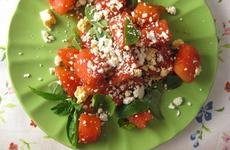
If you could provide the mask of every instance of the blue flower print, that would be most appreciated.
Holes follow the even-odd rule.
[[[198,123],[202,123],[202,122],[203,114],[205,119],[207,121],[208,121],[212,119],[212,114],[209,112],[206,111],[211,110],[212,110],[213,106],[213,102],[211,101],[208,103],[207,103],[205,107],[202,107],[202,108],[198,114],[196,118],[196,119]]]
[[[198,140],[194,143],[193,147],[195,148],[199,146],[199,140]]]
[[[197,132],[196,132],[194,133],[190,136],[191,141],[192,140],[195,140],[197,135]]]

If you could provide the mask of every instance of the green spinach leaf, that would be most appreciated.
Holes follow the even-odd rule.
[[[107,23],[105,19],[94,19],[99,15],[97,10],[95,9],[93,5],[87,5],[85,8],[85,15],[86,17],[92,25],[96,27],[103,28],[107,27]]]
[[[45,99],[50,100],[64,100],[68,98],[67,96],[56,94],[43,92],[39,90],[36,90],[36,89],[29,86],[29,87],[32,91],[33,92],[38,95]]]
[[[91,36],[96,36],[94,37],[98,40],[103,37],[105,36],[107,39],[112,39],[108,32],[107,32],[101,28],[97,27],[95,27],[95,26],[91,28],[89,32],[90,32]]]
[[[78,131],[78,115],[76,110],[73,110],[75,111],[69,114],[66,127],[67,135],[69,141],[72,145],[73,146],[76,148],[77,148],[78,134],[77,129]]]
[[[170,90],[177,88],[182,85],[183,81],[179,76],[175,75],[171,75],[167,77],[166,81],[167,87],[167,89]]]
[[[48,86],[53,94],[66,95],[66,93],[63,88],[58,82],[59,81],[54,81],[49,84],[48,85]]]
[[[76,48],[74,49],[82,50],[82,45],[80,35],[78,31],[75,31],[74,41],[72,43],[72,47]]]
[[[149,104],[151,112],[153,113],[153,115],[160,119],[164,119],[164,117],[163,117],[159,108],[159,106],[161,99],[162,96],[161,91],[160,93],[158,89],[154,89],[150,91],[144,96],[143,100]]]
[[[135,9],[138,3],[138,0],[126,0],[126,6],[132,9],[133,11]]]
[[[97,108],[102,108],[102,109],[107,111],[110,116],[112,116],[114,112],[115,108],[115,104],[113,100],[107,95],[103,94],[97,94],[93,96],[92,101],[92,106],[97,110],[99,109]]]
[[[116,116],[119,118],[125,118],[136,114],[139,113],[146,111],[149,109],[149,105],[145,102],[137,99],[132,102],[128,104],[124,104],[120,106],[117,107],[115,111],[116,111]]]
[[[124,118],[120,118],[119,120],[118,118],[118,124],[121,129],[129,130],[137,127],[136,126],[136,125],[130,122],[128,119]]]
[[[61,115],[65,115],[70,113],[71,111],[72,106],[71,103],[66,102],[63,102],[59,103],[55,106],[51,108],[51,111],[55,113],[56,114]]]
[[[125,41],[126,45],[131,45],[136,43],[139,39],[141,34],[139,30],[137,29],[136,28],[132,22],[133,21],[129,18],[126,18],[125,26],[124,27]]]

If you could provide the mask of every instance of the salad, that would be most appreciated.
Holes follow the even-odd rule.
[[[70,11],[84,9],[84,16],[76,23],[77,29],[74,33],[74,38],[71,42],[71,44],[57,50],[57,57],[55,57],[55,66],[54,71],[58,81],[52,82],[49,86],[53,93],[43,92],[30,87],[32,91],[46,99],[58,100],[60,102],[50,109],[55,113],[61,115],[68,115],[67,126],[66,124],[67,136],[71,144],[76,148],[78,143],[87,143],[96,142],[100,135],[102,125],[108,121],[110,116],[117,116],[118,124],[122,129],[130,129],[137,128],[144,129],[149,121],[155,118],[164,119],[158,107],[161,99],[161,92],[165,89],[175,89],[183,83],[191,83],[201,71],[199,52],[191,45],[185,43],[180,39],[172,41],[172,36],[166,19],[161,18],[161,14],[167,12],[175,16],[175,7],[166,8],[162,6],[146,2],[131,0],[98,0],[89,2],[82,0],[77,1],[73,0],[47,0],[54,10],[60,15],[65,15]],[[45,23],[51,31],[50,26],[56,22],[53,17],[51,22]]]

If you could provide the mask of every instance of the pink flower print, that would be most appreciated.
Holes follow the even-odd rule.
[[[8,92],[9,94],[13,94],[14,92],[12,87],[8,87]]]
[[[37,126],[33,121],[32,119],[30,125],[36,128]]]
[[[230,92],[230,82],[227,82],[224,89],[228,92]]]
[[[222,22],[222,25],[225,25],[225,22]]]
[[[14,142],[11,142],[9,148],[9,150],[18,150],[18,145],[13,143]]]
[[[224,143],[228,143],[230,140],[230,136],[226,134],[225,135],[223,138],[223,140],[226,142]]]
[[[225,31],[226,35],[230,35],[230,27],[229,27],[225,29]]]
[[[226,146],[225,146],[220,150],[230,150],[230,147]]]

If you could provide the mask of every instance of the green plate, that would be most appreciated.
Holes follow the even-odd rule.
[[[164,92],[163,99],[160,107],[165,120],[159,120],[156,118],[149,122],[147,128],[143,129],[136,129],[128,131],[119,129],[115,118],[111,118],[102,128],[101,136],[98,142],[90,144],[79,144],[79,149],[96,150],[103,150],[107,149],[114,150],[146,150],[157,146],[172,138],[185,128],[194,118],[204,103],[210,91],[214,80],[217,64],[217,43],[214,22],[207,6],[204,0],[156,0],[153,2],[166,6],[175,6],[177,9],[177,16],[171,16],[165,13],[162,17],[167,19],[173,35],[173,39],[182,38],[186,43],[194,45],[198,50],[201,56],[201,63],[203,70],[200,76],[191,84],[184,84],[178,89]],[[65,145],[71,147],[66,135],[65,126],[66,126],[67,116],[59,116],[52,113],[49,109],[57,103],[54,101],[48,101],[41,98],[30,91],[29,86],[48,92],[47,84],[57,79],[49,73],[49,68],[55,67],[53,62],[57,49],[64,47],[68,44],[61,41],[73,35],[72,29],[76,26],[70,17],[61,17],[54,13],[57,19],[57,24],[53,26],[53,30],[49,33],[57,39],[51,43],[45,43],[42,38],[41,30],[47,30],[40,19],[39,12],[49,8],[47,0],[21,0],[19,3],[11,22],[8,40],[7,54],[9,71],[12,83],[16,94],[21,104],[26,112],[44,132],[56,140]],[[176,116],[177,110],[172,110],[167,107],[173,99],[180,96],[183,97],[184,101],[183,105],[176,108],[182,112],[180,116]],[[31,74],[29,78],[24,77],[25,74]],[[191,102],[193,106],[188,106],[186,102]]]

